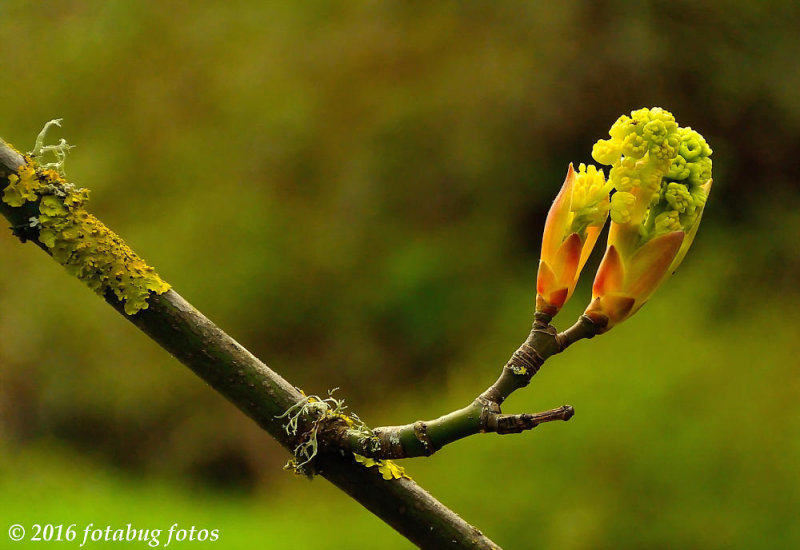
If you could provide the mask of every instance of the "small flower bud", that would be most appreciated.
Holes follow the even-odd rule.
[[[611,198],[610,216],[613,222],[622,224],[623,223],[628,223],[631,219],[631,210],[635,203],[635,197],[632,193],[624,191],[617,191]]]
[[[537,280],[536,309],[554,316],[572,294],[581,270],[591,252],[608,215],[610,185],[606,183],[603,172],[595,167],[581,164],[577,173],[570,164],[565,181],[548,214],[543,235],[541,256]]]

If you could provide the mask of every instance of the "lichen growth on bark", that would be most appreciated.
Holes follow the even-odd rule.
[[[355,460],[368,468],[377,466],[379,471],[382,475],[383,479],[388,480],[405,478],[408,479],[413,479],[406,474],[404,468],[396,464],[392,460],[374,459],[362,456],[354,453]]]
[[[328,391],[329,396],[324,399],[317,396],[307,396],[278,417],[287,419],[284,429],[287,434],[302,437],[284,468],[297,474],[311,477],[314,473],[312,463],[318,452],[318,434],[325,424],[332,421],[342,421],[350,431],[355,432],[375,450],[380,446],[380,441],[361,419],[354,413],[346,414],[344,400],[332,397],[336,389]],[[388,460],[374,459],[353,453],[355,460],[367,468],[377,467],[385,480],[405,478],[410,479],[403,468]],[[310,426],[301,431],[301,423],[304,418],[310,419]]]
[[[32,203],[38,206],[38,215],[30,217],[30,233],[35,232],[37,240],[45,246],[53,258],[100,295],[111,293],[124,303],[125,314],[132,315],[147,308],[150,293],[162,294],[171,287],[114,233],[95,217],[87,212],[84,206],[88,199],[88,191],[67,182],[63,176],[63,154],[70,147],[63,140],[58,146],[41,147],[41,133],[34,152],[24,155],[25,164],[18,167],[16,173],[8,176],[8,184],[3,191],[2,201],[11,207],[20,208]],[[49,151],[56,155],[57,163],[41,164],[34,153],[42,154]],[[48,123],[45,130],[54,124]]]

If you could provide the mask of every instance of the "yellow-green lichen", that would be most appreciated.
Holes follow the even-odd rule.
[[[8,184],[4,190],[2,200],[11,207],[20,207],[29,201],[34,201],[38,199],[37,192],[42,186],[34,170],[31,166],[27,165],[19,168],[17,174],[12,174],[8,176]]]
[[[88,199],[88,191],[67,183],[63,177],[63,156],[56,155],[60,163],[45,165],[39,164],[37,158],[31,154],[24,156],[26,164],[18,168],[16,174],[11,174],[2,196],[3,202],[13,207],[22,207],[28,203],[38,203],[38,216],[31,217],[30,228],[38,230],[38,239],[49,251],[54,259],[99,294],[113,293],[124,305],[125,314],[132,315],[147,308],[150,292],[161,294],[169,290],[170,285],[161,279],[158,274],[127,246],[125,242],[83,207]],[[46,149],[37,138],[37,150]],[[60,151],[69,146],[62,142]]]
[[[515,375],[524,376],[528,374],[528,370],[527,367],[514,364],[513,363],[510,367],[510,368]]]
[[[383,479],[388,480],[405,478],[406,479],[413,479],[406,474],[404,468],[389,460],[374,459],[362,456],[354,453],[355,460],[363,465],[367,468],[374,467],[378,467],[378,471],[382,474]]]

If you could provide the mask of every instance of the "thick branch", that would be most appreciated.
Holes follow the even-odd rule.
[[[254,420],[290,451],[295,448],[298,440],[283,429],[283,421],[276,418],[303,399],[300,392],[215,325],[173,290],[161,295],[150,295],[148,308],[131,316],[124,313],[123,304],[112,295],[106,295],[106,301],[124,316]],[[351,454],[324,448],[314,462],[317,471],[418,546],[425,548],[450,548],[491,549],[499,547],[409,479],[384,480],[376,468],[366,468],[354,460]],[[0,192],[8,183],[7,177],[25,161],[0,139]],[[24,207],[13,208],[0,201],[0,211],[16,228],[24,228],[32,213]],[[34,235],[26,235],[43,248]]]

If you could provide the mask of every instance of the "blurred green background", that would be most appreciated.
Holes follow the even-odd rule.
[[[570,403],[578,412],[573,420],[516,436],[479,436],[451,445],[433,457],[403,463],[417,481],[507,549],[800,548],[800,314],[800,190],[800,3],[787,1],[421,2],[23,2],[0,3],[0,135],[26,151],[46,119],[64,117],[63,136],[77,146],[66,165],[70,180],[93,190],[91,208],[198,308],[307,394],[333,389],[372,426],[430,418],[467,403],[490,383],[527,332],[532,316],[539,243],[544,217],[570,162],[590,162],[591,146],[619,115],[643,106],[663,106],[704,135],[714,149],[714,188],[696,244],[681,269],[634,319],[549,361],[530,386],[507,401],[506,412],[531,412]],[[289,455],[235,409],[31,245],[22,246],[7,231],[0,246],[0,548],[10,524],[52,523],[168,529],[171,524],[220,529],[220,548],[411,548],[410,544],[323,480],[304,481],[280,470]],[[590,298],[587,279],[555,323],[562,328],[576,318]],[[598,253],[584,275],[591,280]]]

